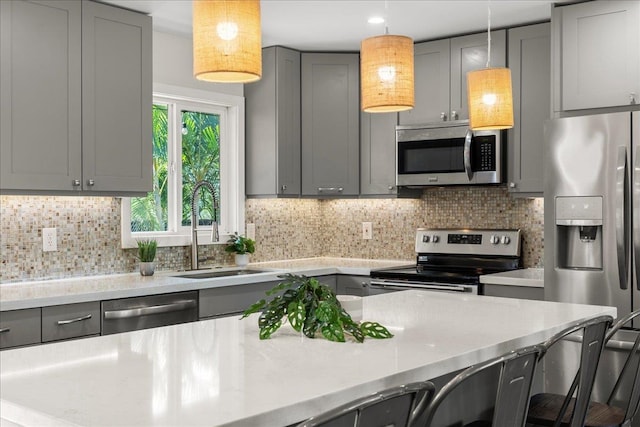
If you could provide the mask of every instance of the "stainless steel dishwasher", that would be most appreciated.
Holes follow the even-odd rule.
[[[112,334],[175,324],[198,321],[198,291],[176,293],[102,301],[101,306],[102,335]]]

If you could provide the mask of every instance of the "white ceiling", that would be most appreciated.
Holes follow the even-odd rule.
[[[262,46],[280,45],[304,51],[359,51],[361,39],[384,33],[384,24],[368,24],[367,19],[374,15],[387,16],[389,33],[406,35],[413,38],[415,42],[486,30],[488,6],[491,11],[491,27],[498,28],[550,19],[551,5],[555,0],[386,0],[261,0]],[[150,14],[153,18],[154,30],[191,36],[192,5],[190,0],[102,0],[106,2]]]

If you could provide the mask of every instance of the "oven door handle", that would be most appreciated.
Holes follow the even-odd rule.
[[[473,134],[471,129],[468,129],[465,138],[464,148],[463,155],[464,167],[466,174],[470,182],[473,178],[473,172],[471,162],[471,146],[473,138]]]
[[[414,282],[392,283],[381,281],[376,281],[372,280],[370,283],[371,288],[397,290],[417,289],[422,290],[426,289],[430,290],[445,291],[465,293],[472,293],[474,289],[470,286],[454,285],[446,285],[429,282]]]

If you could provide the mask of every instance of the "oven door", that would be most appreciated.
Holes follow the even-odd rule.
[[[374,295],[405,290],[417,290],[433,292],[458,293],[458,294],[475,295],[479,294],[477,285],[459,284],[451,284],[435,282],[417,282],[397,280],[371,279],[368,288],[368,295]]]
[[[503,179],[502,166],[503,161],[501,131],[486,131],[472,132],[469,127],[457,125],[458,126],[434,127],[397,126],[396,130],[397,152],[397,185],[404,186],[481,184],[501,183]]]

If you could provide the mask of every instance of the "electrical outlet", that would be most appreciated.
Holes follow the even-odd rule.
[[[246,226],[246,237],[250,239],[255,240],[255,224],[253,223],[247,223]]]
[[[367,240],[372,239],[372,222],[363,222],[362,225],[362,238]]]
[[[53,251],[57,251],[57,233],[56,228],[43,228],[42,230],[43,248],[43,252]]]

